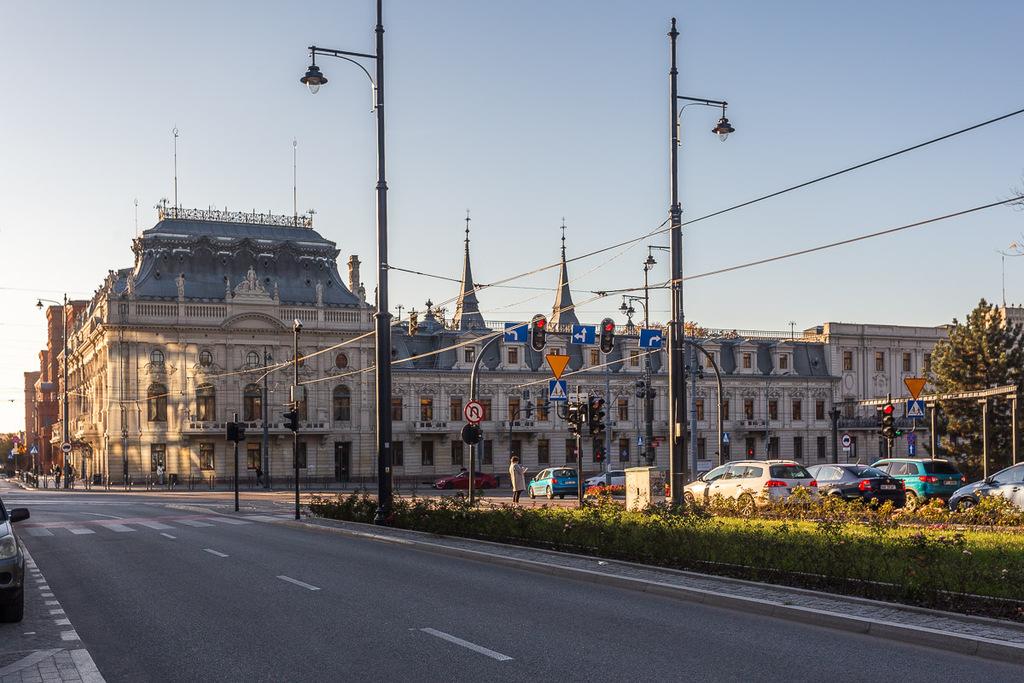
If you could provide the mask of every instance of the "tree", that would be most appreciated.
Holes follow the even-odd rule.
[[[1005,321],[998,307],[982,299],[963,323],[953,320],[948,339],[938,343],[934,349],[929,379],[940,394],[982,389],[1011,384],[1024,390],[1024,332],[1021,325],[1013,325]],[[940,402],[946,434],[942,440],[942,448],[957,459],[963,471],[971,478],[979,478],[982,471],[982,406],[975,400],[962,400]],[[1011,414],[1009,401],[997,398],[990,400],[988,413],[989,461],[996,468],[1010,463],[1011,443]]]

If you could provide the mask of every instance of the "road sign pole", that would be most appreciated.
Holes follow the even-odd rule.
[[[234,441],[234,508],[237,513],[239,510],[239,469],[238,465],[239,451],[239,443],[236,437]],[[237,426],[238,420],[238,413],[233,413],[233,420]]]
[[[578,506],[582,508],[583,504],[583,458],[582,443],[583,439],[582,434],[584,426],[581,424],[576,436],[576,452],[577,472]],[[577,384],[576,393],[579,398],[581,392],[581,386]]]

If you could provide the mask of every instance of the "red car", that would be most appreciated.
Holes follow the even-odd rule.
[[[469,475],[468,471],[463,471],[458,474],[436,480],[433,486],[437,489],[460,489],[467,490],[469,483]],[[496,477],[490,474],[477,472],[475,478],[474,487],[479,489],[494,488],[498,488],[498,481]]]

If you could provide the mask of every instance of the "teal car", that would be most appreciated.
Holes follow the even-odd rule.
[[[562,467],[546,468],[538,474],[528,483],[528,493],[531,499],[535,499],[537,495],[543,495],[552,500],[556,495],[564,499],[566,494],[577,495],[578,489],[577,473],[574,469]]]
[[[948,461],[919,458],[892,458],[878,461],[871,466],[881,470],[892,477],[901,480],[906,488],[906,508],[912,509],[932,498],[937,498],[947,501],[966,481],[966,477],[962,475],[955,465]]]

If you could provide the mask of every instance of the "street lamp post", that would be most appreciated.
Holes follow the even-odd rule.
[[[63,357],[62,402],[62,451],[61,466],[65,489],[69,488],[67,473],[67,455],[64,451],[64,444],[70,444],[69,432],[68,375],[67,338],[67,295],[65,292],[62,302],[46,299],[37,299],[36,307],[42,310],[44,301],[57,305],[62,306],[62,353]]]
[[[685,363],[683,350],[684,324],[682,281],[682,240],[681,219],[682,211],[679,199],[678,176],[679,116],[678,100],[683,100],[694,104],[721,107],[723,115],[713,130],[724,141],[734,130],[725,115],[728,102],[678,96],[678,74],[676,52],[677,36],[676,19],[672,17],[669,35],[671,56],[670,74],[670,215],[671,309],[672,319],[669,325],[669,379],[668,386],[669,408],[669,472],[671,499],[672,505],[680,505],[683,500],[685,442],[683,424],[686,413]]]
[[[269,443],[269,433],[268,420],[269,416],[268,399],[268,379],[269,371],[266,371],[263,376],[261,400],[262,437],[261,452],[261,464],[264,480],[263,485],[265,489],[270,489],[270,466]],[[272,358],[264,345],[263,354],[263,364],[265,371]]]
[[[298,425],[300,396],[299,373],[299,358],[298,345],[299,335],[302,329],[302,323],[296,318],[293,323],[293,368],[292,409],[295,413],[295,426],[293,430],[293,465],[294,475],[295,519],[300,520],[300,505],[299,478],[300,470],[298,457],[299,437]],[[304,407],[308,412],[308,404]]]
[[[391,381],[391,349],[390,312],[388,303],[387,192],[385,169],[384,66],[384,28],[382,18],[383,0],[377,0],[376,55],[321,48],[316,46],[309,46],[312,63],[301,81],[315,94],[328,81],[314,62],[317,54],[335,57],[353,63],[363,71],[370,81],[374,97],[373,107],[376,114],[378,179],[376,187],[377,204],[378,282],[376,308],[376,421],[378,464],[378,506],[375,516],[375,524],[385,524],[390,514],[392,499],[392,427],[390,411]],[[373,59],[377,69],[375,78],[355,59]]]

